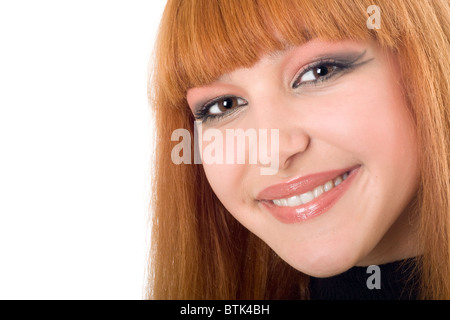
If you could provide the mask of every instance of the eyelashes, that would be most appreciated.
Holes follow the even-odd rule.
[[[244,99],[236,96],[230,95],[226,95],[224,96],[218,97],[211,100],[201,107],[194,115],[196,119],[204,122],[211,119],[219,119],[225,116],[235,112],[237,108],[242,107],[247,105],[249,103]]]
[[[325,81],[334,76],[344,73],[362,65],[372,60],[371,59],[358,63],[359,60],[365,55],[366,51],[361,52],[363,53],[352,54],[336,57],[325,57],[308,65],[300,71],[296,77],[294,82],[291,86],[294,90],[302,86],[316,85],[321,82]]]
[[[305,71],[304,71],[299,75],[291,86],[294,90],[302,86],[309,86],[316,85],[329,79],[337,75],[349,70],[354,65],[347,63],[338,62],[330,61],[320,61],[315,64],[308,66]]]
[[[371,59],[361,62],[357,62],[365,55],[366,51],[365,52],[335,57],[324,57],[314,62],[307,65],[298,72],[290,86],[294,90],[301,90],[302,88],[313,87],[318,85],[331,79],[344,74],[372,60]],[[194,115],[196,119],[205,122],[209,120],[218,120],[230,116],[243,109],[248,103],[244,98],[232,95],[224,95],[213,99],[203,104]]]

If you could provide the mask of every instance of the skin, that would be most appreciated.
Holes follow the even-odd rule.
[[[238,69],[205,86],[189,89],[187,96],[189,106],[195,114],[206,101],[222,95],[235,95],[249,103],[223,119],[212,119],[205,122],[203,127],[219,129],[225,135],[225,129],[279,129],[279,169],[275,175],[260,175],[261,164],[203,164],[205,172],[212,188],[222,203],[238,221],[268,244],[279,256],[296,269],[312,276],[321,277],[336,275],[356,265],[365,266],[399,260],[419,254],[414,213],[408,207],[417,192],[419,171],[414,123],[406,105],[394,56],[381,50],[371,43],[346,41],[329,43],[314,40],[300,46],[263,56],[252,68]],[[258,193],[269,186],[310,174],[351,167],[361,165],[360,170],[348,189],[335,205],[319,216],[293,224],[283,223],[274,218],[257,198]],[[320,55],[364,53],[358,66],[314,85],[304,85],[294,89],[292,85],[303,68],[316,61]],[[203,150],[209,144],[203,143]]]

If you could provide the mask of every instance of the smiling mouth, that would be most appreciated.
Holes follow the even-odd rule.
[[[350,171],[349,171],[333,179],[326,182],[326,183],[315,188],[314,189],[302,194],[292,196],[288,198],[277,199],[271,200],[276,206],[285,207],[296,207],[310,202],[339,185],[349,177]]]
[[[359,171],[360,165],[349,169],[337,170],[315,174],[295,179],[291,181],[268,187],[258,194],[258,201],[262,205],[278,220],[284,223],[294,223],[310,219],[319,215],[330,209],[344,194],[349,187]]]

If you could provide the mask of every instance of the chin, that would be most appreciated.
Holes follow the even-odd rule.
[[[334,276],[342,273],[355,266],[358,260],[357,250],[345,251],[342,247],[338,248],[332,247],[327,250],[322,249],[298,250],[303,252],[306,254],[298,255],[292,255],[289,257],[282,257],[285,261],[298,271],[313,277],[322,278]]]

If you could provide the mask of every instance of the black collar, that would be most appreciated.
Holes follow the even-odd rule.
[[[415,259],[411,258],[382,265],[368,269],[368,267],[353,267],[344,273],[328,278],[310,278],[310,296],[311,300],[412,300],[417,299],[417,277],[412,275],[412,271]]]

